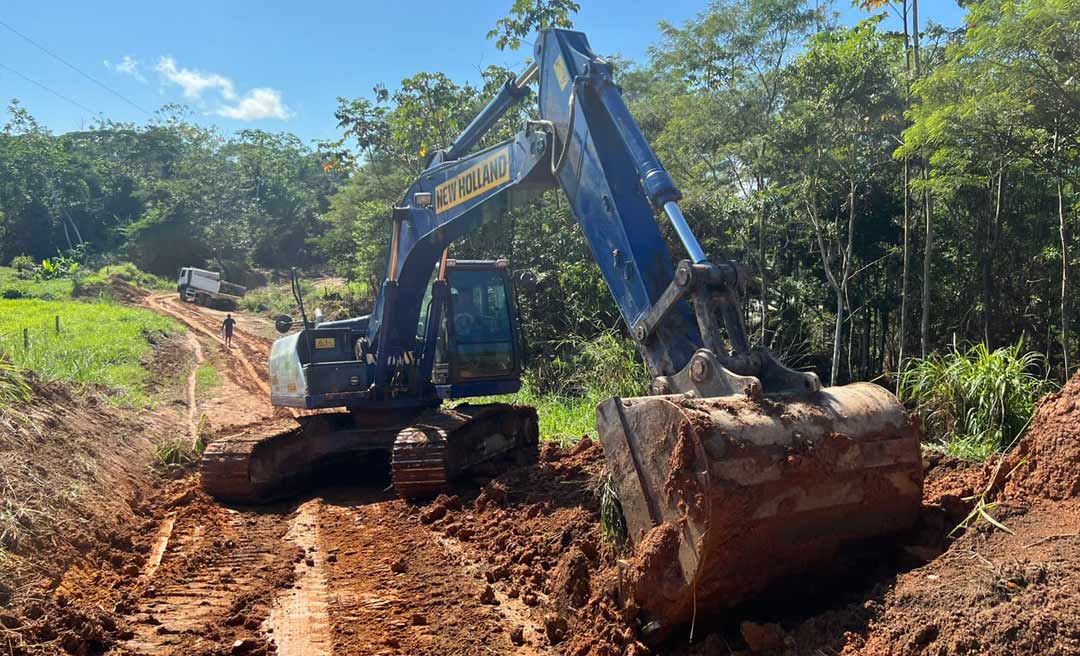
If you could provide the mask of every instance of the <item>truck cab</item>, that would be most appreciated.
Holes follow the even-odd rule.
[[[192,267],[183,267],[178,271],[177,287],[181,301],[198,304],[209,307],[215,303],[223,303],[232,305],[246,293],[246,288],[223,280],[220,273]]]

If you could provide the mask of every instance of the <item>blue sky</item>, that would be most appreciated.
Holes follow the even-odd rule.
[[[513,0],[371,2],[319,3],[273,0],[192,0],[182,3],[135,0],[51,0],[44,2],[13,0],[0,9],[0,103],[16,98],[52,131],[63,132],[86,127],[98,113],[113,120],[143,122],[163,103],[189,104],[201,123],[216,125],[227,132],[245,128],[292,131],[307,141],[337,137],[333,115],[337,96],[367,96],[380,81],[392,89],[403,78],[420,71],[442,71],[458,81],[477,81],[481,70],[491,63],[522,69],[528,50],[499,52],[485,36],[496,20],[505,14]],[[706,8],[705,0],[636,1],[632,0],[579,0],[583,10],[575,17],[575,28],[586,32],[595,50],[644,61],[648,46],[658,41],[657,23],[662,20],[679,24]],[[953,0],[922,0],[921,16],[953,28],[961,23],[962,13]],[[853,23],[866,15],[849,8],[849,0],[836,0],[844,23]],[[11,31],[10,27],[65,61],[70,67]]]

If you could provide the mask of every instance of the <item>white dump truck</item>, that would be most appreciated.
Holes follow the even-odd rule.
[[[232,306],[246,294],[246,288],[223,280],[220,274],[216,272],[190,267],[180,268],[177,284],[177,288],[182,301],[206,306],[221,305]]]

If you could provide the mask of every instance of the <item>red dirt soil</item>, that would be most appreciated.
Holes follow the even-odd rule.
[[[7,608],[0,607],[0,654],[48,653],[183,654],[464,654],[637,656],[654,652],[679,656],[753,654],[825,656],[895,654],[1080,654],[1080,497],[1076,496],[1079,378],[1043,402],[1027,436],[1001,467],[972,465],[928,452],[923,508],[915,531],[838,557],[836,567],[785,587],[766,601],[737,608],[718,618],[704,617],[651,648],[624,585],[634,555],[602,539],[599,520],[604,461],[601,448],[586,438],[569,450],[545,444],[538,464],[513,470],[489,481],[464,481],[457,492],[417,506],[387,493],[385,467],[349,472],[350,483],[314,492],[311,497],[264,508],[224,508],[202,494],[195,474],[173,482],[154,476],[132,455],[130,464],[103,460],[129,481],[101,489],[112,492],[72,535],[89,535],[85,549],[61,535],[53,543],[33,546],[31,562],[48,575],[23,579]],[[113,438],[154,425],[117,417],[75,395],[44,390],[48,402],[41,418],[64,444],[82,429]],[[264,375],[267,340],[245,335],[235,353],[212,352],[245,414],[264,416],[265,394],[251,374]],[[218,315],[151,297],[157,309],[195,324],[213,352]],[[988,490],[989,513],[1013,533],[974,519],[951,540],[945,535],[970,514],[977,496]],[[207,405],[224,426],[231,404]],[[66,561],[46,563],[53,551]],[[172,367],[147,363],[162,373]]]
[[[1080,373],[1071,379],[1062,389],[1044,398],[1040,403],[1028,432],[1002,466],[1001,472],[1008,477],[1004,492],[1006,498],[1017,501],[1026,501],[1038,499],[1064,500],[1080,496]]]

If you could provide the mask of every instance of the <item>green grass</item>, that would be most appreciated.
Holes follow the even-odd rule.
[[[533,406],[538,411],[541,440],[557,442],[564,446],[574,443],[586,435],[596,436],[596,405],[614,396],[627,397],[645,395],[649,378],[643,364],[639,360],[632,342],[609,330],[591,339],[575,338],[546,345],[550,356],[534,358],[533,366],[523,377],[523,386],[520,393],[487,399],[472,399],[474,403],[497,401]]]
[[[173,291],[176,287],[175,281],[141,271],[133,263],[123,263],[105,266],[93,273],[82,277],[80,282],[82,286],[107,285],[108,281],[114,277],[140,288],[153,291]]]
[[[898,396],[905,402],[914,406],[927,430],[931,446],[961,459],[982,462],[992,455],[1008,449],[1026,429],[1039,398],[1055,386],[1040,373],[1046,370],[1043,356],[1035,352],[1024,352],[1022,343],[990,352],[982,343],[962,351],[954,348],[943,354],[934,354],[924,359],[911,359],[898,374]]]
[[[0,299],[11,299],[34,298],[46,300],[61,300],[71,298],[74,286],[73,280],[67,279],[39,280],[26,274],[21,276],[15,269],[8,267],[0,267]]]
[[[180,329],[175,322],[146,310],[102,302],[47,301],[35,300],[0,300],[0,353],[5,353],[15,366],[33,370],[46,379],[57,379],[77,383],[105,385],[118,391],[116,402],[137,407],[150,407],[153,401],[145,386],[149,374],[141,364],[141,358],[152,348],[146,336],[155,331],[172,332]],[[22,330],[29,329],[30,347],[24,350]],[[55,334],[55,315],[60,315],[61,333]]]
[[[223,378],[210,362],[204,362],[196,369],[196,390],[197,394],[202,395],[214,388],[221,386],[223,383]]]
[[[13,403],[26,403],[30,397],[30,389],[23,377],[18,367],[7,358],[0,356],[0,412]]]
[[[200,459],[206,444],[200,438],[193,443],[191,439],[183,438],[176,438],[163,441],[155,447],[154,454],[153,467],[160,472],[168,472],[194,464]]]

